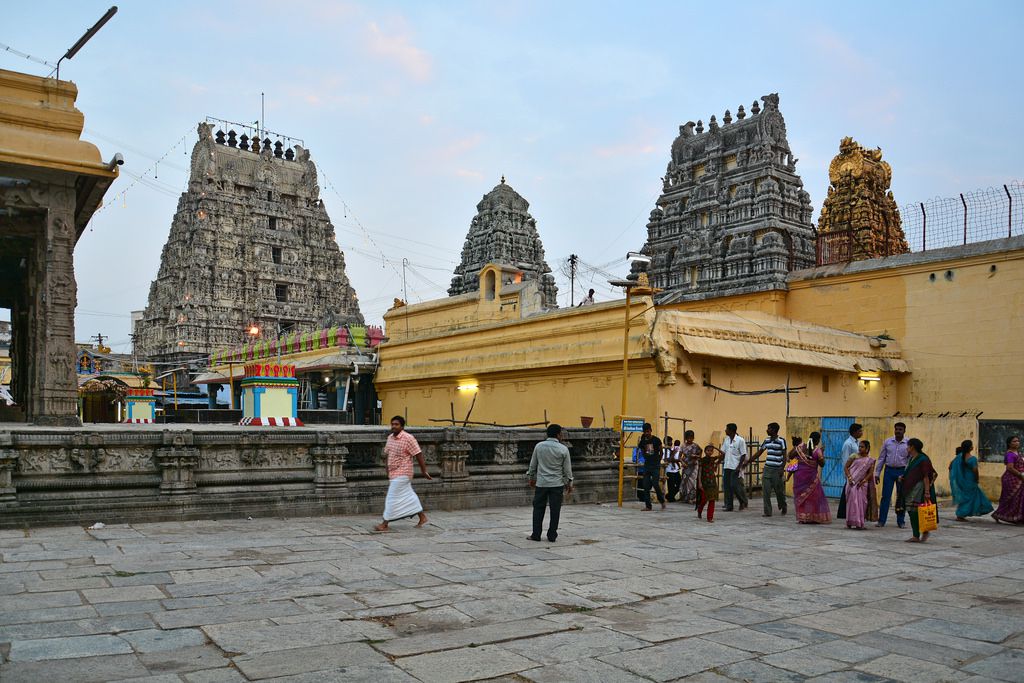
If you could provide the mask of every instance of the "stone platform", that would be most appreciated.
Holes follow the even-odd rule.
[[[0,681],[133,681],[156,683],[263,681],[313,682],[344,681],[666,681],[1019,681],[1024,670],[1024,529],[986,522],[954,523],[947,514],[927,545],[904,544],[909,532],[895,528],[848,531],[839,524],[799,527],[790,517],[761,518],[756,500],[747,513],[721,513],[713,525],[696,519],[691,507],[674,503],[665,513],[593,504],[564,507],[561,535],[556,544],[528,542],[528,507],[431,513],[431,525],[419,531],[400,521],[388,535],[370,532],[375,516],[176,522],[109,526],[96,532],[74,527],[0,530]]]
[[[237,517],[365,513],[376,509],[388,485],[383,455],[386,427],[331,426],[267,428],[220,425],[90,425],[86,427],[51,428],[0,424],[0,528],[45,524],[90,524],[98,517],[109,523]],[[430,508],[447,510],[523,504],[531,499],[524,477],[535,444],[545,438],[544,429],[455,428],[410,428],[421,444],[433,481],[416,481],[418,492]],[[606,500],[616,492],[616,432],[602,429],[569,429],[568,434],[576,479],[588,501]]]

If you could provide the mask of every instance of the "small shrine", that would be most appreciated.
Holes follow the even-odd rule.
[[[241,382],[243,419],[238,424],[246,426],[304,426],[298,418],[298,395],[299,383],[295,376],[295,366],[275,363],[254,363],[245,365],[245,375]]]
[[[127,388],[124,397],[126,407],[124,423],[148,424],[155,422],[155,407],[156,403],[155,390],[147,388]]]
[[[875,258],[910,252],[902,227],[900,213],[890,188],[892,176],[891,166],[882,159],[882,151],[865,149],[850,137],[844,137],[840,144],[839,154],[832,160],[829,169],[830,187],[821,209],[818,223],[819,245],[818,259],[821,264]]]

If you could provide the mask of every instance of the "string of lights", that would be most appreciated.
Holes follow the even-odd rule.
[[[350,217],[361,230],[366,240],[376,248],[380,256],[383,268],[385,263],[390,264],[396,275],[401,276],[395,263],[389,262],[383,250],[358,218],[330,180],[325,171],[321,167],[320,172],[324,179],[326,185],[337,197],[342,203],[345,218]]]
[[[133,178],[132,182],[125,188],[116,194],[111,199],[104,203],[96,210],[96,214],[114,205],[120,201],[122,207],[126,207],[126,196],[137,184],[164,192],[173,192],[167,188],[151,184],[157,180],[159,166],[177,149],[185,146],[189,137],[188,132],[179,139],[162,155],[153,162],[145,171],[137,175],[126,170],[126,174]],[[174,190],[172,195],[177,196],[178,192]],[[148,177],[153,174],[153,178]]]
[[[12,47],[2,43],[0,43],[0,47],[4,51],[36,63],[50,67],[54,69],[56,68],[56,64],[20,51]]]

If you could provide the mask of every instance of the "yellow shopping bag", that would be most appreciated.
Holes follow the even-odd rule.
[[[937,510],[934,503],[926,503],[918,507],[919,528],[921,533],[933,531],[937,529]]]

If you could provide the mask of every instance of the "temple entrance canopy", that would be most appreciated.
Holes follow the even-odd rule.
[[[85,117],[74,106],[78,89],[73,83],[0,70],[0,307],[12,309],[11,393],[25,420],[45,425],[79,425],[75,368],[74,313],[77,301],[73,259],[74,246],[117,174],[116,163],[103,163],[98,148],[80,139]]]

